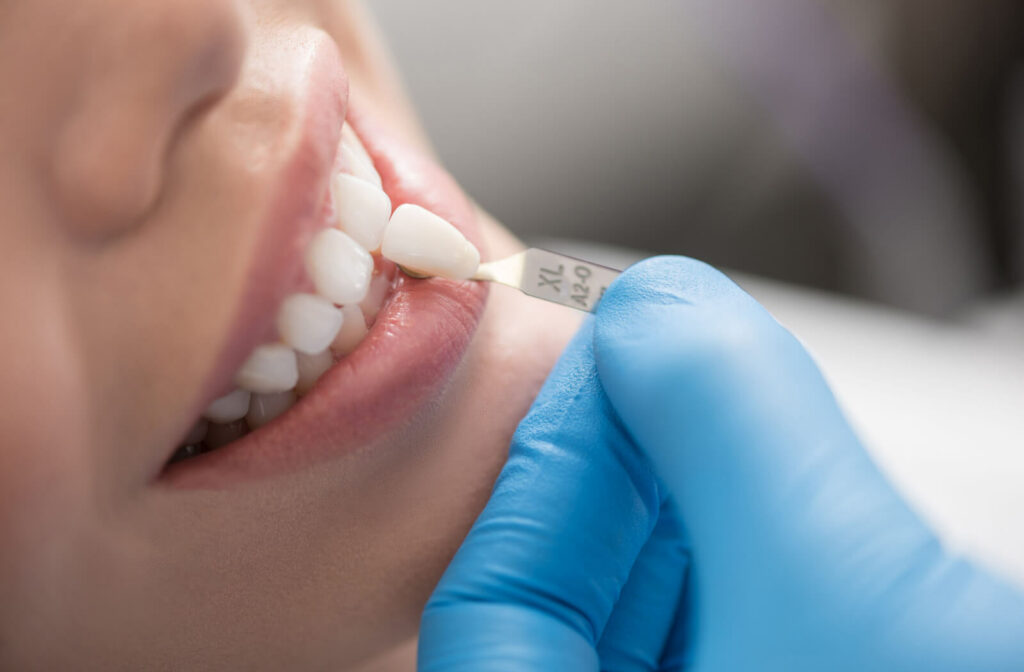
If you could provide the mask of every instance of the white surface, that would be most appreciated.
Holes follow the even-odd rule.
[[[1008,338],[1005,329],[997,333],[990,324],[1020,323],[1019,313],[997,321],[992,307],[977,327],[933,322],[847,299],[741,275],[729,274],[804,342],[819,364],[864,443],[890,478],[951,547],[964,551],[1024,586],[1024,338]],[[643,255],[568,241],[549,241],[544,246],[622,269]],[[1014,312],[1020,304],[1007,301],[1005,309]]]
[[[903,315],[761,281],[740,278],[741,283],[807,345],[819,363],[849,417],[873,455],[896,484],[953,547],[969,552],[1024,586],[1024,339],[1015,347],[970,329],[927,322]]]

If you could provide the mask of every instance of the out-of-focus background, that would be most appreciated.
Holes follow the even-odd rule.
[[[978,299],[1011,291],[1024,277],[1024,3],[1011,0],[645,0],[627,3],[586,0],[523,0],[501,3],[472,0],[373,0],[372,6],[392,44],[413,97],[444,162],[480,203],[527,240],[554,237],[607,242],[644,250],[688,254],[727,267],[858,296],[933,315],[948,316],[973,307]]]
[[[1017,0],[641,0],[614,3],[587,0],[370,0],[443,161],[476,199],[528,241],[624,265],[647,253],[684,253],[724,267],[803,341],[815,356],[852,422],[884,470],[949,543],[983,559],[1024,584],[1024,487],[1024,78],[1024,2]]]

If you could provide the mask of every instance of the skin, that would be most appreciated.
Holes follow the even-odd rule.
[[[365,113],[426,152],[428,147],[364,7],[339,0],[170,0],[127,4],[113,0],[0,0],[0,248],[0,303],[7,317],[0,335],[5,371],[0,383],[0,669],[413,669],[414,641],[421,607],[490,491],[514,428],[579,320],[571,311],[529,302],[511,290],[495,289],[471,348],[445,395],[367,449],[276,477],[214,491],[185,491],[162,487],[146,472],[156,455],[168,455],[220,353],[246,285],[264,193],[279,171],[280,136],[289,119],[287,90],[258,95],[248,83],[276,68],[275,51],[330,35],[342,53],[353,99]],[[490,256],[509,254],[520,244],[481,212]]]

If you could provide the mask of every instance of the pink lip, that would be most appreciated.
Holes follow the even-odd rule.
[[[401,279],[361,346],[322,377],[315,389],[281,418],[229,445],[193,459],[171,465],[160,474],[160,482],[178,488],[218,488],[291,471],[355,451],[402,423],[445,387],[468,348],[483,311],[487,292],[484,283]],[[282,197],[265,232],[264,252],[257,264],[233,339],[213,381],[229,380],[252,348],[268,339],[275,310],[285,296],[303,283],[302,256],[311,235],[328,224],[322,202],[334,160],[344,108],[345,79],[332,44],[311,75],[305,140],[299,145],[294,169],[282,181]],[[406,202],[420,205],[454,223],[478,248],[481,244],[475,211],[451,177],[432,161],[401,142],[368,118],[349,112],[349,119],[371,155],[395,207]]]

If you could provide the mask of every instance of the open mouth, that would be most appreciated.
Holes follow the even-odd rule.
[[[278,309],[275,322],[276,339],[257,347],[234,376],[234,388],[209,404],[172,456],[169,465],[191,459],[223,447],[276,420],[312,391],[321,377],[362,343],[390,298],[398,281],[396,265],[380,256],[381,241],[392,212],[392,202],[383,189],[383,182],[366,150],[350,125],[344,124],[335,173],[324,202],[325,223],[334,225],[319,230],[307,245],[303,262],[307,277],[305,289],[287,296]]]
[[[411,279],[380,255],[381,241],[395,205],[411,220],[442,217],[479,245],[474,210],[450,177],[433,162],[365,119],[358,135],[347,121],[342,127],[329,188],[320,200],[317,229],[301,235],[301,277],[291,284],[296,288],[272,304],[276,313],[270,329],[251,328],[265,334],[225,385],[222,381],[160,472],[159,480],[174,487],[219,487],[241,480],[275,474],[359,449],[406,419],[428,400],[441,394],[468,347],[483,309],[486,293],[482,283]]]

